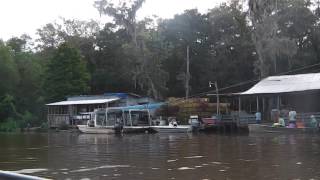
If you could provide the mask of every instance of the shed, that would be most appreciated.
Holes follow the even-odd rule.
[[[257,111],[265,112],[264,114],[268,117],[270,114],[271,109],[288,110],[292,109],[298,112],[320,112],[320,105],[318,101],[320,98],[320,73],[309,73],[307,74],[286,75],[276,76],[271,76],[263,79],[251,88],[246,91],[239,93],[239,110],[245,110],[251,112],[251,113]]]

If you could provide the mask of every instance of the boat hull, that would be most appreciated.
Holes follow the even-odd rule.
[[[80,132],[90,134],[107,134],[124,133],[142,133],[149,132],[150,130],[150,126],[124,126],[121,130],[119,129],[114,129],[116,128],[109,126],[111,127],[89,127],[86,125],[78,125],[78,128]]]
[[[150,132],[150,126],[124,126],[122,131],[124,132],[122,133],[143,133]]]
[[[113,127],[89,127],[86,125],[79,125],[77,126],[80,132],[90,134],[115,134],[115,131]]]
[[[154,126],[150,127],[156,132],[161,133],[187,133],[192,131],[192,130],[191,126],[188,125],[184,126],[180,125],[176,127],[170,126]]]
[[[249,124],[248,126],[250,134],[251,133],[278,133],[291,134],[295,134],[312,133],[319,133],[319,129],[317,128],[295,128],[277,127],[273,127],[269,125],[257,124]]]

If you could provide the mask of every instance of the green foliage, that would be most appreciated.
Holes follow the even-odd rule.
[[[58,48],[54,54],[53,58],[48,65],[46,73],[46,78],[44,84],[44,86],[46,93],[47,100],[50,101],[63,100],[67,96],[83,94],[87,93],[89,91],[89,87],[88,83],[90,79],[90,76],[87,70],[86,65],[81,56],[78,50],[72,47],[66,43],[62,43]]]
[[[259,59],[256,63],[257,71],[261,77],[263,77],[292,69],[293,67],[315,63],[315,62],[310,53],[317,53],[312,50],[310,51],[310,45],[317,49],[317,43],[312,42],[312,29],[317,29],[318,26],[316,14],[311,11],[311,4],[309,0],[298,0],[288,1],[290,0],[279,1],[273,0],[268,2],[260,0],[249,0],[249,6],[251,21],[253,24],[254,29],[253,36],[254,43]],[[306,59],[302,57],[310,56]]]
[[[18,72],[17,67],[14,61],[14,57],[10,47],[6,46],[2,43],[0,43],[0,65],[1,63],[0,70],[0,96],[6,94],[6,93],[14,91],[18,81],[19,81],[19,76]]]
[[[7,94],[2,97],[1,96],[0,103],[0,123],[6,122],[4,121],[9,118],[14,118],[18,116],[18,114],[16,110],[14,99],[14,97],[10,95]]]
[[[6,44],[0,42],[0,60],[1,64],[0,69],[1,80],[0,87],[0,124],[3,130],[7,131],[16,128],[24,128],[29,121],[33,125],[39,125],[43,119],[40,119],[43,109],[39,108],[43,106],[41,86],[42,84],[42,67],[39,62],[34,53],[30,52],[27,48],[28,40],[28,36],[22,35],[22,39],[18,38],[13,38],[7,41]],[[27,116],[28,121],[24,120]]]
[[[16,120],[12,118],[7,118],[9,119],[6,119],[4,123],[0,123],[0,132],[12,132],[17,130],[18,126]]]

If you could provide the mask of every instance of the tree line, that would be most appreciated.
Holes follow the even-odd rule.
[[[133,92],[163,100],[167,97],[185,97],[186,88],[190,89],[191,95],[210,90],[207,83],[216,81],[222,87],[253,79],[258,79],[314,64],[319,63],[320,51],[320,1],[302,0],[250,0],[246,1],[234,0],[209,9],[206,13],[201,13],[196,9],[187,10],[169,19],[164,19],[155,17],[136,20],[136,14],[143,5],[145,0],[137,0],[130,2],[124,2],[115,5],[107,0],[97,0],[93,4],[101,15],[109,16],[114,20],[103,25],[94,21],[85,21],[62,18],[58,21],[47,24],[37,30],[38,39],[31,39],[27,34],[12,38],[6,41],[0,41],[0,130],[10,127],[22,127],[28,124],[38,125],[45,121],[45,103],[63,100],[68,96],[83,94],[100,94],[106,92]],[[189,47],[190,67],[190,76],[189,87],[184,86],[188,79],[186,69],[187,46]],[[316,67],[302,72],[318,72]]]

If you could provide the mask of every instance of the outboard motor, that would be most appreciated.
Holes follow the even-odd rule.
[[[189,123],[191,126],[193,132],[196,132],[200,130],[201,126],[201,124],[198,116],[196,115],[192,115],[191,117],[190,115]]]
[[[122,133],[123,129],[123,124],[120,119],[117,119],[114,126],[115,133]]]
[[[87,122],[87,126],[90,127],[94,127],[95,125],[93,120],[88,120]]]

